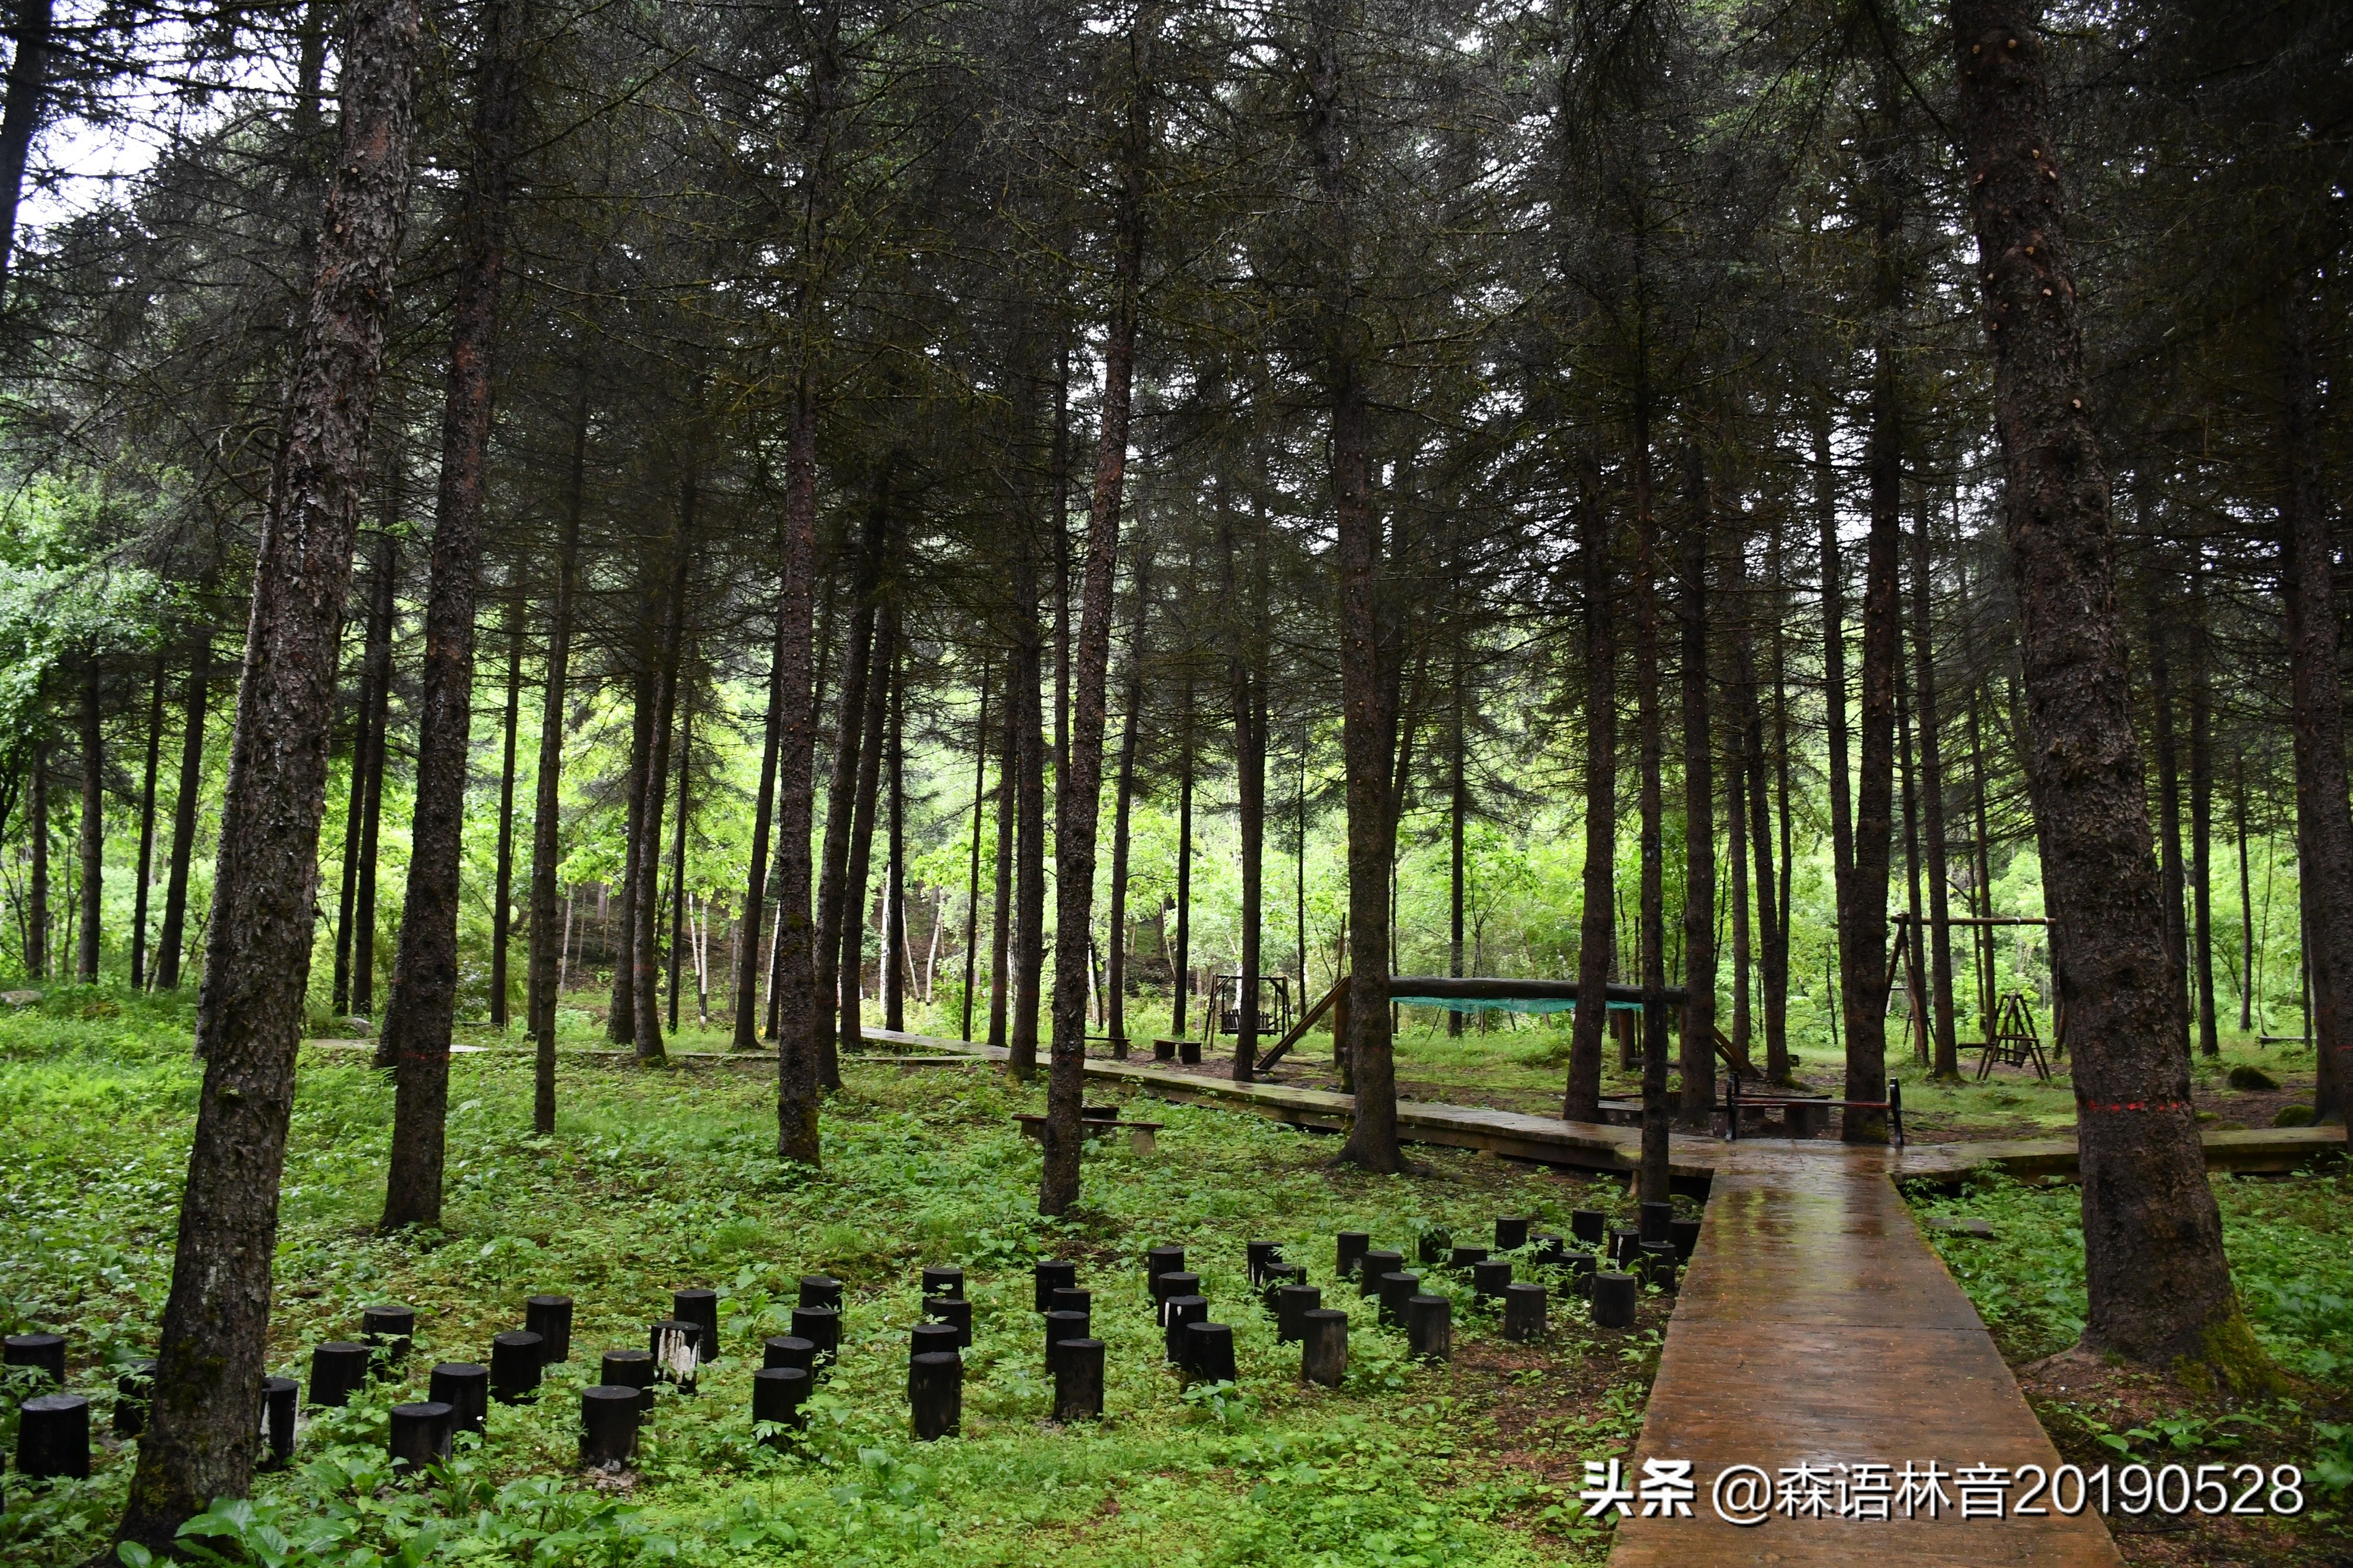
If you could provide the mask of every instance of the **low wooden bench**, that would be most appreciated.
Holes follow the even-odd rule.
[[[1098,1116],[1091,1107],[1082,1118],[1082,1139],[1103,1136],[1117,1131],[1127,1131],[1132,1152],[1140,1154],[1152,1154],[1156,1149],[1156,1132],[1166,1125],[1156,1121],[1120,1121],[1114,1113]],[[1017,1113],[1013,1119],[1020,1125],[1025,1135],[1034,1139],[1042,1139],[1047,1116],[1035,1113]]]
[[[1890,1080],[1888,1100],[1882,1101],[1864,1101],[1801,1095],[1742,1093],[1736,1074],[1727,1079],[1724,1107],[1727,1121],[1727,1141],[1737,1141],[1741,1135],[1741,1113],[1745,1110],[1781,1110],[1790,1137],[1810,1138],[1824,1124],[1812,1120],[1831,1109],[1881,1110],[1888,1112],[1893,1143],[1900,1148],[1905,1146],[1899,1080]]]

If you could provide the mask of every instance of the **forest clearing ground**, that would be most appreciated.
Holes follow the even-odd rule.
[[[570,1055],[601,1040],[568,1038],[555,1137],[529,1135],[530,1064],[520,1053],[462,1054],[453,1061],[447,1220],[432,1236],[376,1237],[392,1091],[356,1049],[304,1049],[285,1183],[269,1367],[305,1378],[310,1346],[353,1332],[361,1304],[400,1300],[420,1310],[419,1343],[402,1379],[308,1425],[296,1468],[257,1484],[257,1518],[295,1538],[295,1560],[363,1564],[438,1531],[438,1558],[630,1564],[674,1551],[681,1562],[1052,1562],[1074,1544],[1112,1568],[1297,1556],[1332,1564],[1594,1562],[1608,1536],[1571,1521],[1582,1459],[1620,1456],[1642,1403],[1669,1301],[1651,1298],[1635,1333],[1603,1334],[1558,1301],[1545,1342],[1506,1346],[1461,1280],[1430,1279],[1456,1300],[1456,1362],[1417,1365],[1361,1299],[1330,1294],[1333,1233],[1359,1227],[1408,1252],[1425,1226],[1480,1237],[1499,1213],[1528,1213],[1564,1231],[1572,1206],[1625,1207],[1622,1189],[1450,1150],[1426,1151],[1417,1178],[1369,1177],[1330,1164],[1337,1142],[1229,1110],[1152,1102],[1166,1129],[1154,1156],[1106,1142],[1089,1156],[1082,1211],[1060,1223],[1035,1215],[1036,1152],[1009,1120],[1043,1098],[986,1070],[902,1071],[847,1061],[847,1090],[827,1101],[825,1175],[786,1174],[774,1161],[774,1084],[759,1072],[650,1070]],[[0,1179],[0,1293],[8,1331],[56,1325],[70,1333],[69,1386],[92,1396],[103,1435],[115,1363],[153,1351],[196,1081],[183,1014],[157,1003],[55,992],[44,1005],[0,1015],[0,1134],[13,1152]],[[575,1297],[575,1352],[536,1405],[493,1408],[488,1443],[461,1453],[441,1489],[386,1488],[382,1425],[395,1397],[417,1397],[433,1361],[480,1359],[491,1333],[517,1325],[523,1296],[552,1289]],[[572,1466],[578,1392],[602,1348],[637,1344],[688,1284],[718,1287],[728,1356],[706,1370],[699,1397],[659,1401],[631,1483],[588,1485]],[[850,1333],[802,1454],[783,1458],[752,1441],[747,1394],[761,1334],[784,1331],[797,1275],[830,1272],[849,1285]],[[907,1436],[903,1363],[919,1263],[964,1262],[978,1310],[961,1442],[918,1446]],[[1054,1254],[1078,1258],[1109,1355],[1109,1421],[1071,1432],[1053,1429],[1027,1264]],[[1166,1370],[1139,1274],[1142,1249],[1166,1240],[1186,1245],[1220,1317],[1236,1324],[1242,1383],[1233,1394],[1183,1390]],[[1243,1280],[1243,1241],[1279,1237],[1352,1319],[1350,1379],[1342,1391],[1307,1389]],[[102,1436],[90,1481],[9,1487],[0,1557],[44,1566],[79,1561],[118,1510],[132,1449]]]

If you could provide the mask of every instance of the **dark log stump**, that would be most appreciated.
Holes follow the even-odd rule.
[[[20,1405],[16,1463],[19,1473],[28,1479],[87,1479],[90,1473],[90,1424],[89,1400],[80,1394],[58,1393],[37,1395]]]
[[[568,1296],[539,1295],[529,1298],[526,1303],[525,1330],[540,1334],[543,1343],[543,1360],[547,1364],[566,1363],[570,1359],[570,1341],[574,1312],[574,1300]]]
[[[1502,1332],[1506,1339],[1523,1342],[1541,1338],[1546,1331],[1547,1292],[1542,1285],[1531,1282],[1507,1284],[1502,1294],[1504,1308]]]
[[[960,1355],[936,1352],[917,1357],[912,1364],[909,1387],[913,1435],[918,1441],[933,1441],[960,1430],[961,1398],[964,1369]]]
[[[349,1342],[331,1342],[316,1346],[312,1353],[308,1403],[318,1407],[343,1407],[348,1405],[350,1395],[363,1386],[366,1379],[370,1352],[365,1345]]]
[[[1340,1387],[1345,1376],[1348,1321],[1345,1311],[1335,1309],[1314,1309],[1303,1314],[1302,1381],[1334,1388]]]
[[[485,1432],[490,1377],[489,1368],[476,1363],[438,1363],[431,1369],[428,1380],[428,1399],[451,1405],[453,1432],[469,1432],[480,1435]]]
[[[607,1384],[584,1389],[581,1405],[580,1459],[583,1468],[615,1472],[624,1468],[634,1457],[646,1390],[638,1385]],[[605,1361],[608,1368],[615,1356],[647,1356],[647,1352],[628,1351],[606,1353]]]
[[[1103,1341],[1084,1337],[1060,1341],[1054,1344],[1049,1360],[1055,1382],[1054,1418],[1061,1423],[1100,1418],[1103,1411],[1105,1350]]]
[[[390,1412],[387,1448],[396,1476],[405,1467],[412,1475],[421,1473],[426,1467],[446,1461],[450,1453],[453,1411],[446,1402],[429,1401],[393,1405]]]

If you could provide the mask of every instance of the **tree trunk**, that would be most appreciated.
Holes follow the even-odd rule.
[[[205,1070],[179,1219],[172,1288],[163,1313],[154,1390],[119,1535],[160,1554],[172,1549],[176,1528],[216,1498],[243,1496],[250,1479],[259,1420],[279,1194],[313,928],[318,840],[332,712],[339,623],[348,586],[357,507],[407,193],[417,13],[412,0],[352,0],[345,9],[341,146],[326,205],[315,280],[287,382],[283,446],[275,467],[253,574],[255,587],[195,1034]]]
[[[2245,763],[2243,749],[2235,753],[2234,823],[2242,921],[2239,973],[2240,979],[2240,1033],[2253,1033],[2254,960],[2254,933],[2247,835]]]
[[[1610,615],[1615,580],[1610,560],[1612,529],[1596,473],[1580,474],[1578,507],[1582,517],[1583,653],[1586,682],[1585,836],[1578,989],[1582,1002],[1574,1014],[1571,1053],[1563,1113],[1567,1121],[1599,1122],[1599,1087],[1604,1036],[1609,1020],[1605,999],[1615,950],[1615,883],[1617,734],[1616,652]]]
[[[1013,703],[1014,691],[1008,690],[999,744],[999,775],[996,806],[995,879],[992,913],[992,962],[988,1044],[1006,1048],[1011,996],[1011,926],[1014,902],[1013,881],[1017,854],[1016,829],[1019,735],[1018,720]],[[1009,658],[1008,676],[1020,667],[1018,650]]]
[[[776,931],[771,985],[777,1013],[778,1073],[778,1156],[785,1161],[817,1167],[820,1163],[817,1031],[820,1022],[815,972],[816,934],[810,914],[814,868],[809,853],[814,804],[815,693],[814,583],[816,573],[816,406],[804,363],[789,410],[786,448],[786,482],[780,568],[781,684],[776,822]]]
[[[534,1132],[543,1136],[555,1131],[555,1025],[566,965],[570,900],[566,900],[565,932],[557,931],[555,917],[562,784],[573,625],[578,584],[578,547],[586,489],[586,455],[589,419],[589,384],[586,359],[579,367],[572,405],[572,439],[549,621],[535,790],[529,933],[529,1023],[534,1043]]]
[[[1062,1215],[1078,1199],[1089,963],[1115,571],[1126,464],[1145,235],[1141,212],[1150,110],[1146,96],[1158,12],[1147,4],[1130,23],[1128,89],[1114,220],[1118,241],[1105,353],[1098,453],[1086,537],[1068,752],[1056,784],[1057,942],[1048,1110],[1039,1208],[1046,1215]]]
[[[5,106],[0,112],[0,293],[5,293],[14,258],[18,214],[31,142],[41,121],[47,93],[47,81],[53,28],[53,0],[20,0],[8,32],[15,45],[5,79]]]
[[[1176,905],[1176,921],[1173,973],[1172,1037],[1181,1039],[1187,1037],[1190,978],[1189,957],[1191,895],[1192,828],[1195,757],[1193,740],[1194,692],[1189,674],[1184,687],[1182,727],[1180,741],[1178,835]]]
[[[2189,784],[2190,813],[2191,976],[2195,986],[2198,1047],[2200,1054],[2211,1058],[2220,1054],[2214,982],[2211,924],[2212,759],[2211,754],[2211,704],[2202,565],[2193,563],[2190,577]]]
[[[1884,341],[1877,344],[1866,450],[1871,510],[1863,589],[1860,752],[1852,866],[1842,911],[1842,1008],[1845,1023],[1844,1099],[1872,1102],[1885,1099],[1885,1019],[1888,991],[1886,912],[1894,822],[1896,679],[1900,653],[1898,563],[1901,546],[1902,419],[1901,391],[1894,345]],[[1841,1115],[1841,1137],[1848,1142],[1883,1143],[1887,1134],[1883,1113],[1849,1110]],[[1894,271],[1893,198],[1882,196],[1881,266],[1889,275]],[[1883,312],[1901,308],[1901,285],[1884,275],[1879,286]]]
[[[629,1045],[636,1039],[636,982],[634,959],[637,895],[644,850],[643,826],[648,806],[647,772],[651,745],[659,654],[641,644],[628,653],[637,665],[630,672],[632,728],[628,775],[624,786],[624,843],[620,882],[613,911],[619,936],[612,941],[613,973],[607,1022],[607,1038],[617,1045]],[[640,627],[659,627],[659,592],[640,589],[638,621]],[[639,574],[653,569],[640,563]]]
[[[904,1029],[904,994],[908,960],[907,923],[905,917],[903,731],[903,655],[894,652],[890,684],[886,766],[888,802],[886,921],[881,981],[886,1029],[900,1031]]]
[[[885,473],[877,477],[875,495],[862,523],[852,576],[850,630],[847,646],[828,797],[825,838],[818,893],[816,975],[818,1031],[814,1042],[818,1084],[826,1090],[839,1089],[839,954],[846,929],[857,916],[845,896],[860,762],[860,742],[876,647],[876,593],[888,511],[889,479]]]
[[[981,665],[980,697],[975,740],[976,771],[965,947],[965,966],[961,1038],[968,1043],[972,1038],[975,991],[977,982],[977,946],[982,828],[986,795],[988,729],[989,668],[986,653]]]
[[[1753,702],[1746,715],[1747,798],[1750,849],[1754,858],[1757,920],[1762,945],[1760,973],[1768,1080],[1786,1084],[1790,1071],[1787,1023],[1789,964],[1789,835],[1785,752],[1777,754],[1781,772],[1779,878],[1777,889],[1761,715]]]
[[[1811,442],[1820,543],[1820,594],[1823,621],[1823,681],[1833,861],[1833,889],[1841,972],[1847,942],[1846,888],[1853,862],[1852,795],[1850,784],[1849,688],[1846,668],[1846,614],[1843,597],[1844,576],[1838,534],[1837,476],[1832,453],[1832,423],[1829,404],[1820,401],[1812,408]]]
[[[211,628],[201,626],[195,629],[187,685],[185,689],[183,746],[174,812],[164,915],[156,951],[156,984],[163,989],[178,988],[185,941],[185,927],[197,805],[202,784],[205,727],[211,673]]]
[[[1747,806],[1750,770],[1746,752],[1746,711],[1754,693],[1745,691],[1739,696],[1740,710],[1725,727],[1726,860],[1730,877],[1729,903],[1732,952],[1732,1022],[1730,1038],[1736,1058],[1747,1060],[1753,1028],[1751,990],[1753,955],[1747,851]],[[1749,658],[1744,632],[1740,654],[1745,679]]]
[[[2179,770],[2174,724],[2174,700],[2168,629],[2165,622],[2173,612],[2171,605],[2160,605],[2153,587],[2149,607],[2150,671],[2154,751],[2157,766],[2160,896],[2169,982],[2186,1001],[2180,1015],[2183,1031],[2178,1043],[2186,1055],[2189,1049],[2188,976],[2184,912],[2186,884],[2181,850]]]
[[[364,815],[370,724],[374,705],[364,641],[362,669],[353,715],[352,748],[348,772],[343,843],[335,931],[336,940],[331,1007],[340,1020],[350,1013],[351,961],[356,888],[359,869],[361,826]]]
[[[897,615],[895,604],[886,600],[879,609],[871,662],[868,671],[851,831],[846,870],[840,942],[830,977],[838,991],[839,1048],[849,1052],[863,1048],[860,1009],[868,897],[888,707],[888,689],[896,658]]]
[[[392,638],[398,563],[398,540],[388,529],[381,533],[377,570],[372,588],[367,658],[373,660],[372,672],[364,674],[373,706],[364,720],[369,729],[360,830],[360,860],[354,897],[352,994],[353,1014],[381,1023],[374,1005],[377,863],[381,825],[382,792],[388,744]],[[384,506],[386,523],[397,522],[397,488],[387,482]],[[384,1053],[383,1031],[378,1028],[375,1067],[388,1071],[394,1063]],[[397,458],[390,465],[396,472]]]
[[[396,1059],[396,1104],[384,1228],[439,1222],[448,1068],[458,977],[457,936],[473,689],[476,617],[494,388],[493,368],[512,173],[524,115],[520,44],[524,0],[500,0],[483,18],[483,43],[476,76],[471,159],[457,219],[459,239],[438,484],[426,612],[416,796],[401,928],[381,1047]]]
[[[821,612],[816,616],[810,648],[811,682],[807,693],[807,728],[812,739],[812,780],[814,776],[814,737],[818,734],[825,705],[822,674],[830,661],[834,637],[837,582],[830,574],[825,580]],[[767,1037],[773,1040],[779,1038],[780,990],[785,977],[778,966],[780,950],[772,937],[769,963],[769,994],[765,1007]],[[780,886],[786,869],[783,858],[787,847],[779,830],[769,879],[772,886]],[[779,768],[784,768],[784,759],[780,749]],[[778,812],[782,810],[780,792]]]
[[[1691,461],[1692,515],[1683,543],[1680,615],[1685,829],[1684,973],[1687,994],[1681,1032],[1682,1093],[1676,1120],[1689,1131],[1706,1131],[1714,1100],[1716,973],[1715,788],[1713,771],[1714,730],[1710,710],[1706,584],[1714,507],[1710,483],[1694,452]]]
[[[35,743],[28,795],[26,827],[30,849],[28,910],[25,952],[25,970],[29,980],[47,979],[50,914],[49,910],[47,752],[46,742]]]
[[[677,815],[673,829],[670,893],[671,921],[667,973],[668,1030],[674,1036],[680,1029],[681,963],[691,930],[684,884],[686,841],[690,813],[690,787],[694,689],[690,681],[686,686],[679,724],[677,782]]]
[[[2353,815],[2348,813],[2339,663],[2339,625],[2333,594],[2334,548],[2323,490],[2316,381],[2312,356],[2308,277],[2292,277],[2281,292],[2280,342],[2283,417],[2279,446],[2286,469],[2280,490],[2283,574],[2290,654],[2300,904],[2304,925],[2316,1071],[2316,1105],[2322,1120],[2343,1121],[2348,1107],[2347,1079],[2353,1075]]]
[[[2271,1382],[2267,1362],[2238,1308],[2192,1113],[2179,1039],[2181,997],[2166,984],[2161,910],[2115,595],[2107,484],[2087,416],[2080,338],[2051,132],[2038,17],[2031,0],[1955,0],[1950,16],[1959,78],[1959,141],[1968,163],[2005,480],[2004,520],[2016,589],[2030,732],[2024,751],[2036,815],[2049,826],[2043,878],[2052,906],[2058,982],[2073,1033],[2089,1311],[2083,1339],[2087,1351],[2169,1365],[2180,1358],[2212,1367],[2234,1384]]]
[[[1140,744],[1144,695],[1144,670],[1150,596],[1151,547],[1147,541],[1139,552],[1134,570],[1134,617],[1131,633],[1124,704],[1124,716],[1115,789],[1113,834],[1108,929],[1110,932],[1106,983],[1109,1007],[1106,1026],[1114,1058],[1124,1059],[1128,1053],[1125,1005],[1129,919],[1127,903],[1129,871],[1130,829],[1136,759]]]
[[[1944,782],[1934,654],[1932,543],[1926,503],[1916,509],[1912,542],[1911,594],[1925,859],[1927,899],[1926,959],[1930,992],[1933,1076],[1940,1081],[1959,1080],[1955,1022],[1949,912],[1949,873],[1944,806]]]
[[[773,824],[772,813],[783,721],[786,617],[781,595],[777,605],[764,721],[762,763],[754,811],[745,898],[734,967],[732,1049],[748,1051],[757,1049],[759,947],[769,888],[767,861]]]
[[[505,609],[509,657],[506,679],[494,891],[491,990],[491,1022],[502,1032],[508,1026],[508,947],[512,934],[516,755],[520,712],[522,635],[520,607],[511,601]]]
[[[95,653],[86,658],[81,686],[79,717],[81,778],[78,855],[80,864],[79,922],[77,973],[80,984],[90,985],[98,982],[103,901],[104,799],[103,786],[102,676]]]
[[[161,731],[167,666],[164,655],[158,654],[152,680],[146,751],[141,800],[131,973],[133,990],[145,990],[148,972],[146,935],[154,841],[156,791],[160,762]]]
[[[1928,1032],[1926,997],[1922,984],[1925,957],[1918,792],[1915,763],[1909,682],[1899,655],[1896,669],[1898,755],[1905,844],[1907,920],[1897,939],[1905,954],[1907,1016],[1918,1064],[1925,1066],[1932,1060],[1933,1049]]]
[[[668,767],[682,662],[685,606],[699,492],[697,478],[691,470],[682,482],[678,528],[667,544],[676,558],[668,582],[659,589],[659,645],[652,675],[653,708],[642,774],[641,844],[635,863],[628,960],[632,971],[633,1035],[638,1061],[658,1064],[666,1060],[660,1006],[660,942],[661,831],[668,794]]]
[[[1010,720],[1013,725],[1016,820],[1014,908],[1008,1071],[1017,1081],[1027,1082],[1036,1076],[1044,957],[1045,744],[1040,711],[1044,637],[1039,621],[1038,559],[1033,530],[1018,524],[1013,573],[1016,630]]]
[[[1657,530],[1647,380],[1639,373],[1635,390],[1631,461],[1636,542],[1634,591],[1640,879],[1638,911],[1641,994],[1641,1142],[1637,1188],[1641,1202],[1668,1202],[1671,1108],[1667,1102],[1668,1026],[1665,1003],[1662,772],[1663,722],[1661,702],[1659,588],[1662,569]]]
[[[1240,861],[1238,984],[1231,1077],[1238,1083],[1254,1079],[1258,1039],[1257,1002],[1262,952],[1265,750],[1262,721],[1264,697],[1253,655],[1263,628],[1252,618],[1247,626],[1229,626],[1228,677],[1232,712]],[[1223,599],[1230,613],[1240,611],[1245,598],[1238,573],[1230,516],[1221,495],[1218,530]]]

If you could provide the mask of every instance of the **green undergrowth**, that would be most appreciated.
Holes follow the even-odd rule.
[[[1338,1142],[1226,1110],[1140,1100],[1131,1110],[1167,1123],[1153,1155],[1112,1140],[1090,1147],[1083,1208],[1056,1222],[1034,1213],[1039,1154],[1010,1121],[1043,1098],[987,1070],[846,1066],[847,1089],[826,1103],[823,1174],[784,1169],[774,1157],[773,1080],[718,1066],[659,1071],[566,1061],[556,1134],[531,1136],[529,1064],[509,1057],[460,1056],[453,1065],[446,1221],[435,1234],[377,1237],[391,1089],[356,1053],[305,1050],[285,1176],[269,1368],[307,1381],[310,1346],[354,1334],[363,1304],[403,1300],[419,1310],[418,1347],[400,1376],[306,1424],[295,1466],[205,1519],[193,1543],[234,1563],[800,1563],[1419,1565],[1599,1561],[1609,1537],[1570,1522],[1582,1459],[1624,1454],[1638,1419],[1667,1302],[1646,1303],[1641,1332],[1603,1334],[1562,1303],[1544,1344],[1506,1345],[1461,1280],[1425,1280],[1457,1300],[1453,1365],[1415,1364],[1362,1300],[1331,1292],[1332,1234],[1358,1227],[1405,1251],[1428,1228],[1485,1241],[1498,1213],[1531,1213],[1564,1230],[1572,1206],[1623,1207],[1622,1193],[1447,1152],[1415,1176],[1370,1177],[1330,1164]],[[181,1013],[133,1004],[84,1017],[89,997],[0,1016],[0,1317],[7,1332],[58,1327],[69,1333],[71,1386],[91,1395],[103,1435],[115,1363],[153,1352],[198,1078]],[[466,1440],[433,1485],[393,1482],[382,1456],[386,1407],[421,1394],[432,1362],[480,1360],[538,1291],[575,1297],[574,1360],[553,1369],[537,1405],[492,1408],[486,1442]],[[677,1287],[719,1289],[725,1352],[692,1395],[661,1394],[633,1474],[600,1481],[575,1469],[578,1394],[603,1349],[641,1345]],[[834,1274],[848,1289],[844,1358],[813,1401],[809,1435],[783,1448],[762,1446],[748,1415],[760,1337],[786,1330],[799,1274]],[[976,1308],[961,1439],[917,1445],[906,1430],[905,1350],[922,1264],[961,1262]],[[1352,1316],[1350,1376],[1340,1391],[1310,1389],[1245,1288],[1244,1241],[1276,1238]],[[1108,1355],[1107,1420],[1056,1428],[1028,1265],[1042,1256],[1076,1258]],[[89,1482],[9,1486],[0,1552],[9,1563],[67,1564],[99,1546],[119,1504],[135,1450],[105,1437]],[[1140,1275],[1145,1249],[1184,1244],[1219,1318],[1236,1325],[1240,1383],[1187,1391],[1166,1371]],[[13,1447],[13,1396],[0,1435]]]
[[[2237,1289],[2256,1339],[2275,1364],[2298,1382],[2302,1396],[2241,1407],[2230,1404],[2110,1421],[2072,1415],[2105,1450],[2137,1458],[2161,1451],[2229,1450],[2257,1432],[2285,1446],[2314,1479],[2316,1497],[2342,1516],[2353,1481],[2353,1426],[2326,1419],[2353,1404],[2353,1178],[2341,1172],[2273,1177],[2215,1175],[2211,1178]],[[1993,1229],[1990,1237],[1932,1228],[1927,1236],[2014,1365],[2069,1348],[2082,1332],[2086,1310],[2080,1188],[1988,1175],[1975,1178],[1957,1195],[1917,1183],[1909,1195],[1920,1218],[1982,1219]]]

